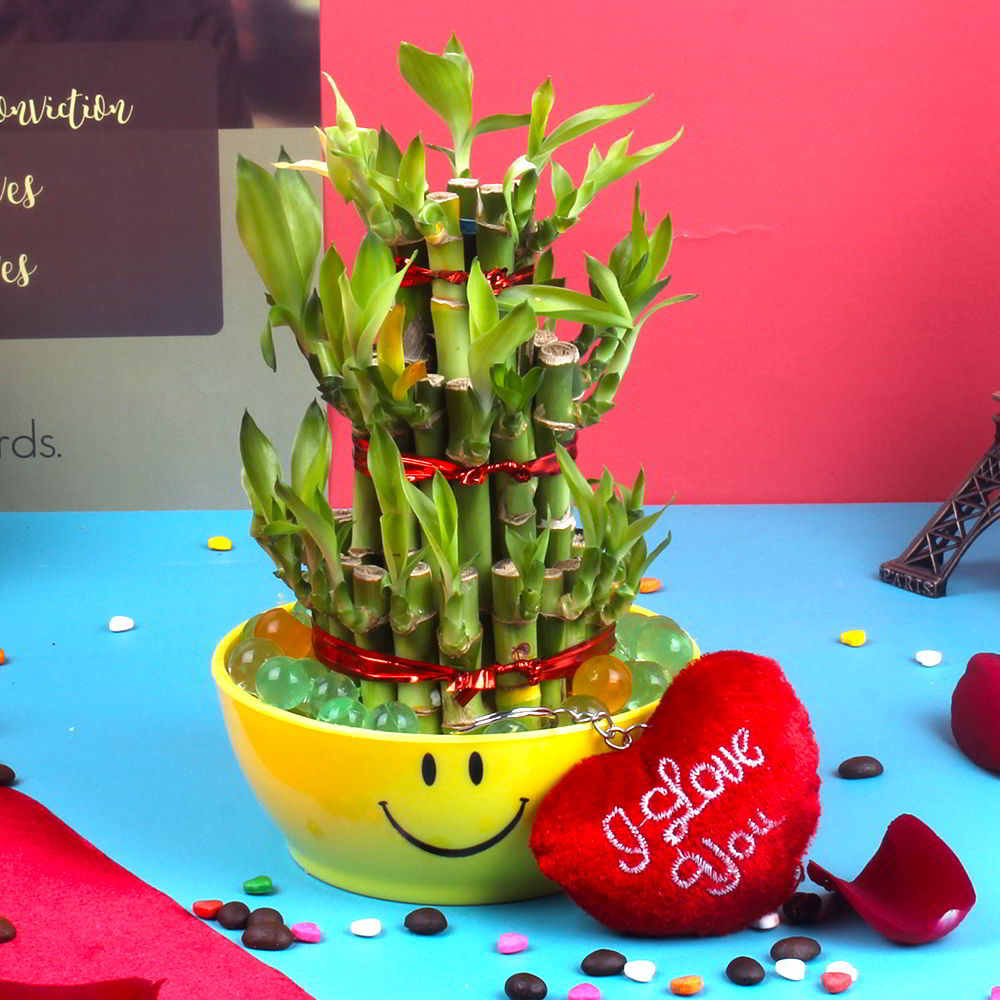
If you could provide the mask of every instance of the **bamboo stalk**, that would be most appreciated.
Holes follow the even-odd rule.
[[[398,622],[391,617],[393,627],[394,647],[397,656],[429,663],[437,662],[438,654],[437,629],[437,612],[433,578],[430,566],[422,561],[415,566],[406,583],[401,601],[405,609],[404,620]],[[433,680],[411,683],[400,683],[397,687],[397,699],[412,708],[417,716],[421,733],[434,734],[441,732],[441,701],[437,683]]]
[[[430,286],[425,284],[401,286],[396,295],[396,302],[404,306],[404,323],[403,338],[404,356],[407,363],[424,360],[433,368],[432,350],[433,346],[432,335],[433,331],[430,309]],[[407,260],[415,253],[414,266],[428,268],[427,248],[422,238],[397,242],[391,246],[395,258]]]
[[[479,577],[474,568],[468,567],[459,576],[456,593],[441,617],[438,631],[439,657],[442,664],[464,671],[478,670],[482,664],[483,631],[479,614]],[[447,731],[457,723],[467,722],[485,714],[487,709],[481,693],[477,692],[465,706],[461,705],[454,694],[447,691],[448,683],[441,682],[442,713],[442,730]]]
[[[493,564],[491,572],[493,600],[492,618],[495,662],[500,663],[513,663],[520,659],[533,658],[538,655],[537,617],[526,617],[522,602],[523,582],[514,563],[509,558]],[[540,686],[530,684],[522,673],[504,673],[497,678],[496,707],[499,712],[521,707],[538,707],[543,703]]]
[[[482,580],[488,580],[492,561],[492,515],[490,501],[490,487],[488,482],[464,484],[456,481],[451,484],[458,509],[459,525],[459,556],[462,563],[471,562]],[[455,462],[470,467],[484,463],[489,458],[489,439],[483,435],[478,401],[469,378],[457,378],[446,382],[446,398],[449,432],[448,457]]]
[[[480,189],[481,210],[477,218],[476,235],[476,252],[480,265],[484,272],[503,267],[510,273],[514,271],[515,241],[507,225],[506,203],[502,184],[484,184]]]
[[[557,565],[546,569],[543,581],[540,612],[537,624],[538,646],[538,655],[542,658],[553,656],[567,647],[565,639],[565,620],[558,615],[558,603],[564,592],[564,569]],[[552,708],[558,707],[566,697],[566,679],[552,679],[541,681],[541,705]]]
[[[386,571],[381,567],[363,564],[353,569],[353,599],[358,618],[354,635],[354,644],[362,649],[386,653],[393,652],[393,637],[388,618],[389,609],[388,596],[385,586]],[[389,682],[362,679],[359,684],[362,702],[368,710],[396,698],[396,684]]]
[[[494,505],[494,555],[499,558],[507,556],[505,528],[509,527],[514,532],[525,537],[534,537],[536,532],[536,519],[535,496],[538,481],[533,478],[525,482],[519,482],[507,473],[498,472],[493,477]],[[520,412],[509,419],[503,419],[495,426],[491,436],[491,461],[511,460],[526,464],[536,458],[532,423]]]
[[[479,211],[479,183],[477,179],[465,177],[450,178],[447,186],[448,192],[458,195],[460,221],[475,221]],[[476,234],[463,231],[463,249],[464,259],[463,270],[468,270],[476,253]]]
[[[536,447],[539,454],[544,455],[554,451],[556,441],[567,446],[575,430],[573,422],[573,374],[579,362],[579,352],[573,344],[559,341],[542,345],[538,351],[538,362],[546,372],[536,396],[536,406],[533,416],[536,432]],[[571,516],[571,495],[564,476],[559,474],[541,477],[536,493],[536,502],[539,518],[539,527],[547,526],[551,529],[549,550],[546,556],[546,565],[553,565],[568,554],[571,546],[572,529],[566,529],[566,519]],[[561,541],[563,533],[569,530],[569,535],[565,541]]]

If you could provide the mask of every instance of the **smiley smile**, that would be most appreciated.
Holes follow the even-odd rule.
[[[445,848],[433,845],[417,838],[404,829],[392,815],[385,800],[378,803],[392,827],[407,841],[419,849],[436,856],[454,858],[471,856],[491,848],[502,840],[515,828],[522,817],[529,799],[521,796],[519,810],[507,825],[501,830],[488,839],[475,845],[461,848]]]

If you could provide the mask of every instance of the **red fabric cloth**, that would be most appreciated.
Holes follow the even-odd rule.
[[[226,1000],[310,1000],[309,996],[278,971],[262,963],[243,948],[108,858],[37,802],[11,788],[0,788],[0,913],[14,923],[18,936],[0,947],[0,996],[4,1000],[203,1000],[218,995],[221,983]],[[41,986],[62,987],[41,991]]]
[[[806,711],[775,661],[743,652],[720,652],[707,655],[685,668],[668,688],[645,733],[632,748],[585,759],[569,772],[543,800],[533,827],[532,848],[544,874],[561,884],[580,906],[607,926],[626,933],[654,936],[723,934],[739,930],[785,901],[801,879],[800,862],[819,818],[818,751]]]

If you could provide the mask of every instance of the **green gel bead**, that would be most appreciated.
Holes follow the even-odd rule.
[[[660,665],[673,677],[694,657],[694,648],[692,638],[673,620],[665,617],[649,619],[649,624],[640,632],[636,645],[636,659]]]
[[[254,895],[261,895],[273,893],[273,884],[271,878],[265,875],[261,875],[244,881],[243,886],[244,893]]]
[[[341,673],[324,668],[323,676],[313,678],[311,689],[307,700],[314,712],[318,713],[319,709],[327,702],[337,698],[345,698],[353,701],[359,699],[358,688],[354,681],[349,677]]]
[[[240,635],[240,639],[243,640],[254,638],[254,630],[260,615],[253,615],[244,625]]]
[[[632,693],[628,702],[625,707],[626,712],[659,700],[669,683],[669,678],[658,664],[641,661],[633,661],[628,664],[632,677],[633,682]]]
[[[279,655],[266,660],[259,668],[256,677],[256,689],[261,700],[272,706],[288,710],[300,705],[307,698],[313,681],[307,670],[299,660]]]
[[[616,656],[627,661],[635,658],[637,640],[640,633],[648,624],[657,619],[635,612],[626,612],[618,621],[616,625],[616,642],[624,654],[616,652]]]
[[[330,724],[358,728],[362,727],[366,716],[366,712],[362,704],[356,698],[338,697],[325,702],[319,709],[316,716],[317,720]]]
[[[382,703],[370,711],[367,716],[364,723],[365,728],[378,732],[395,733],[419,733],[419,724],[416,715],[412,708],[398,701]]]
[[[608,711],[605,705],[598,699],[588,695],[572,695],[561,703],[560,708],[570,710],[576,713],[584,713],[588,715],[597,715]],[[578,724],[578,721],[571,720],[568,716],[560,715],[557,725],[561,727]]]
[[[311,678],[315,681],[320,679],[330,672],[326,666],[314,658],[306,657],[299,660],[308,672]]]
[[[527,727],[522,720],[516,719],[503,719],[495,722],[486,727],[483,731],[483,735],[487,735],[517,733],[528,732]]]
[[[255,680],[259,667],[267,660],[280,654],[280,650],[271,640],[265,639],[250,638],[238,642],[231,650],[226,662],[226,668],[231,678],[240,688],[256,694]]]

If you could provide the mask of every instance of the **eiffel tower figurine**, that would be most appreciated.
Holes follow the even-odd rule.
[[[935,598],[945,596],[948,578],[961,558],[976,538],[992,523],[1000,518],[1000,413],[993,417],[996,426],[994,442],[973,470],[914,538],[899,557],[880,565],[880,578],[886,582],[918,594]],[[1000,392],[995,392],[992,399],[1000,401]]]

